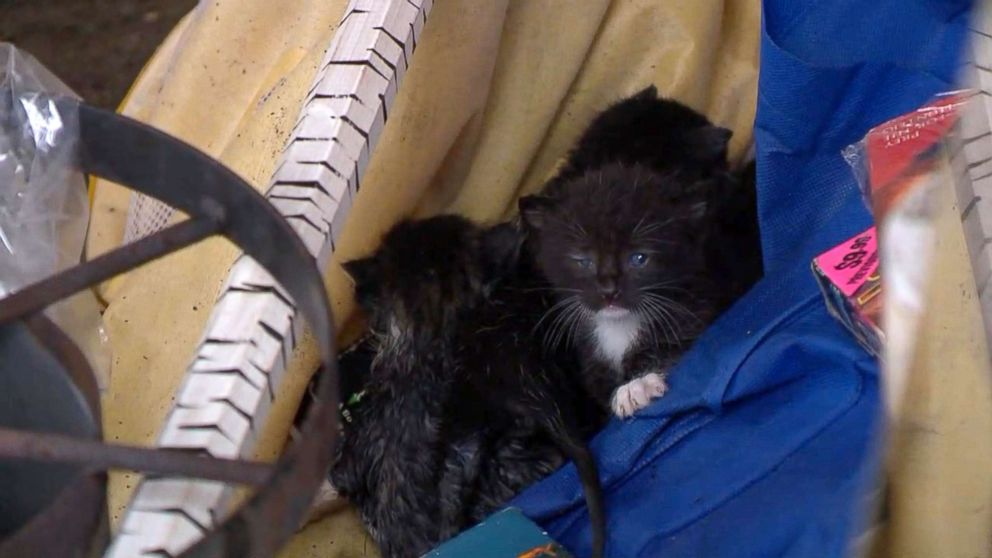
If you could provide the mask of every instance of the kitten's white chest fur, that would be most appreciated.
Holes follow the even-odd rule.
[[[594,317],[593,336],[599,357],[608,362],[614,371],[622,376],[626,376],[623,366],[623,359],[641,333],[642,323],[636,314],[630,313],[619,315],[602,311]],[[639,410],[649,405],[654,398],[661,397],[668,390],[662,370],[633,370],[638,376],[617,388],[611,396],[610,406],[616,416],[623,418],[629,417]]]
[[[621,372],[624,356],[640,334],[641,320],[632,312],[624,316],[618,317],[597,315],[594,319],[593,336],[596,343],[598,354],[611,365],[614,370]]]

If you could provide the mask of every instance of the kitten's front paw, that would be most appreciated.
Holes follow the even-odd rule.
[[[664,375],[657,373],[648,373],[621,386],[614,392],[611,402],[611,408],[614,414],[621,418],[626,418],[632,415],[637,411],[649,405],[652,400],[665,394],[667,387]]]

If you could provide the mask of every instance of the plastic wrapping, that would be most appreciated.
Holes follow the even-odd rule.
[[[854,171],[866,203],[873,214],[879,230],[879,249],[884,298],[881,310],[884,347],[886,398],[890,413],[894,415],[900,411],[914,355],[920,323],[927,309],[929,287],[935,259],[935,216],[940,208],[940,188],[957,189],[956,181],[961,179],[951,160],[960,155],[960,149],[953,148],[954,130],[962,109],[972,96],[970,91],[954,91],[939,95],[918,109],[888,121],[870,130],[863,140],[846,148],[842,154]]]
[[[913,191],[913,184],[916,178],[924,176],[939,162],[931,150],[941,150],[945,138],[959,118],[959,112],[972,96],[973,92],[965,90],[942,93],[925,105],[913,111],[892,119],[871,129],[862,140],[845,148],[842,154],[854,173],[866,204],[875,217],[876,222],[880,222],[903,196]]]
[[[76,114],[57,109],[54,100],[61,97],[77,98],[73,92],[32,57],[9,44],[0,43],[0,297],[78,263],[81,259],[89,218],[89,210],[86,178],[76,163],[79,130]],[[82,292],[48,309],[49,316],[71,336],[89,358],[103,387],[106,383],[109,367],[106,335],[102,323],[99,305],[91,292]]]

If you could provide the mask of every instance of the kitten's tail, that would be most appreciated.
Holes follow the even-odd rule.
[[[605,557],[606,535],[606,515],[602,487],[599,480],[598,467],[587,445],[583,443],[580,435],[568,426],[566,421],[559,415],[555,417],[547,417],[545,426],[548,432],[565,455],[574,462],[581,482],[590,520],[592,539],[592,558],[601,558]]]

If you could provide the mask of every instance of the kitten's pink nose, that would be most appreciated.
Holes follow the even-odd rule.
[[[606,304],[613,304],[619,298],[620,290],[618,282],[614,277],[608,276],[598,276],[596,285],[599,293]]]
[[[620,293],[618,289],[614,288],[610,289],[600,289],[600,293],[603,299],[606,304],[611,305],[615,303],[619,298]]]

